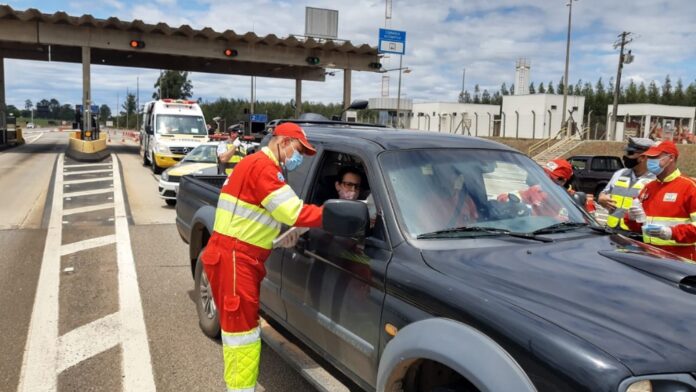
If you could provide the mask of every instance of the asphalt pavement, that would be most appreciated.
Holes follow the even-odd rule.
[[[34,131],[27,135],[28,144],[0,152],[0,250],[0,305],[4,317],[0,318],[0,343],[4,350],[0,362],[0,391],[26,390],[89,391],[224,391],[222,355],[219,341],[208,339],[199,330],[193,297],[193,285],[186,244],[180,239],[174,223],[175,210],[158,197],[157,178],[141,161],[135,143],[115,141],[110,145],[112,156],[97,164],[75,162],[62,155],[67,145],[67,133]],[[274,351],[264,344],[258,390],[275,391],[315,391],[306,381]]]

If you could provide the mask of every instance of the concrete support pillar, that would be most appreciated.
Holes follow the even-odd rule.
[[[0,56],[0,129],[6,128],[6,118],[7,114],[5,96],[4,58]],[[0,145],[2,142],[0,140]]]
[[[90,79],[91,75],[90,71],[91,57],[91,52],[89,47],[83,46],[82,49],[82,61],[83,83],[83,96],[82,100],[83,110],[83,118],[84,130],[91,130],[91,115],[90,111],[91,103],[91,90]]]
[[[295,118],[299,118],[302,113],[302,80],[300,79],[296,79],[295,88]]]
[[[351,87],[352,71],[349,69],[344,69],[343,90],[343,109],[346,110],[350,106],[351,102]]]
[[[646,138],[650,136],[649,135],[651,130],[651,115],[646,115],[645,118],[645,126],[644,128],[642,137]]]

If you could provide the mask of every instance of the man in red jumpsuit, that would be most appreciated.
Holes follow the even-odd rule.
[[[648,157],[647,169],[657,176],[656,180],[646,184],[637,198],[641,201],[629,208],[626,222],[631,231],[642,232],[644,242],[661,248],[682,257],[696,261],[696,181],[682,174],[677,167],[679,152],[675,144],[669,140],[657,143],[643,154]]]
[[[284,123],[276,127],[269,145],[260,151],[242,159],[222,187],[217,207],[213,233],[201,257],[219,315],[223,347],[224,365],[224,377],[228,391],[254,391],[257,379],[261,347],[260,332],[258,321],[260,283],[266,274],[264,263],[273,248],[273,240],[278,237],[282,225],[305,227],[320,227],[322,218],[322,207],[305,205],[287,184],[283,170],[292,171],[301,165],[303,155],[312,155],[317,152],[308,141],[301,127],[293,123]]]

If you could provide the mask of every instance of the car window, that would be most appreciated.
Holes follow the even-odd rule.
[[[380,154],[380,163],[386,179],[391,197],[395,204],[400,224],[410,236],[415,237],[427,233],[459,227],[478,226],[520,232],[531,232],[559,222],[586,222],[586,218],[568,195],[565,190],[552,182],[538,165],[528,158],[520,154],[504,151],[460,149],[426,149],[422,150],[396,151]],[[463,236],[478,234],[474,232],[463,232],[456,234]]]
[[[603,171],[607,170],[607,166],[605,158],[599,158],[595,157],[592,161],[591,168],[592,170],[599,171]]]
[[[574,170],[585,170],[586,164],[587,164],[587,160],[583,159],[571,159],[570,162]]]
[[[287,181],[289,185],[297,195],[301,195],[305,180],[309,176],[309,172],[313,162],[317,155],[309,156],[305,155],[303,158],[302,164],[296,169],[292,171],[288,172],[288,176]]]
[[[200,145],[195,148],[188,154],[187,154],[183,160],[185,162],[210,163],[217,163],[217,145]]]
[[[609,161],[609,170],[613,172],[618,170],[622,168],[623,166],[621,160],[618,158],[610,158]]]

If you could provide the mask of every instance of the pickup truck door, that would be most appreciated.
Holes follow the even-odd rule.
[[[320,229],[312,229],[301,238],[296,247],[285,252],[282,277],[282,294],[288,311],[288,322],[293,329],[304,336],[310,344],[327,354],[328,358],[372,385],[376,382],[378,359],[381,310],[385,294],[384,279],[387,264],[392,254],[388,242],[383,218],[378,214],[374,227],[366,238],[359,239],[334,236]],[[365,165],[366,175],[378,212],[380,202],[385,200],[382,184],[378,183],[377,166],[371,163],[356,151],[343,147],[330,150],[358,156]],[[317,183],[316,179],[311,179],[310,187]]]

